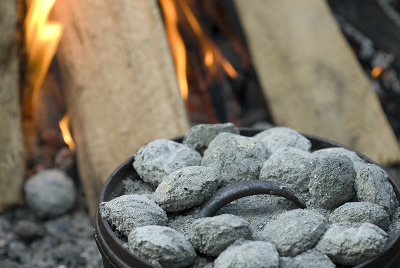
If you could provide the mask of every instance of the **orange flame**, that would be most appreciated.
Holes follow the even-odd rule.
[[[75,145],[71,134],[69,130],[69,122],[70,118],[69,118],[68,114],[65,114],[61,120],[59,122],[59,126],[61,130],[64,141],[67,144],[71,151],[74,151],[75,149]]]
[[[218,68],[220,67],[232,78],[237,78],[237,73],[231,64],[223,56],[219,49],[209,37],[205,33],[187,1],[173,0],[159,0],[164,16],[167,35],[172,53],[174,58],[177,71],[177,75],[183,99],[187,100],[188,92],[188,87],[186,67],[187,62],[186,49],[185,45],[179,30],[179,22],[181,23],[186,20],[191,29],[194,33],[199,42],[203,61],[208,70],[209,74],[214,77],[218,76]],[[182,16],[181,19],[178,14]]]
[[[176,7],[171,0],[160,0],[161,6],[163,11],[167,18],[165,23],[166,27],[167,34],[169,37],[169,42],[175,62],[177,72],[178,82],[180,89],[182,98],[185,100],[188,98],[188,85],[186,75],[186,52],[184,43],[179,33],[178,26],[178,17]]]
[[[47,20],[49,13],[54,4],[55,0],[26,0],[27,8],[28,12],[24,22],[25,30],[25,43],[27,55],[27,75],[30,84],[29,87],[32,91],[37,90],[41,85],[46,74],[51,61],[56,51],[60,38],[61,38],[62,26],[57,23],[48,23]]]

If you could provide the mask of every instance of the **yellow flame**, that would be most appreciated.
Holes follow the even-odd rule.
[[[62,26],[57,23],[48,23],[47,21],[48,15],[56,0],[26,0],[27,8],[28,12],[24,22],[25,30],[25,41],[27,56],[27,75],[28,79],[33,79],[30,82],[30,90],[34,91],[40,87],[47,72],[51,61],[55,53],[61,36]]]
[[[67,144],[71,151],[74,151],[75,149],[75,145],[70,132],[69,129],[69,119],[70,121],[68,114],[65,114],[61,120],[59,122],[59,126],[61,130],[64,141]]]
[[[382,73],[383,72],[383,68],[379,66],[377,66],[373,68],[371,72],[372,77],[376,79],[379,78],[379,77]]]
[[[160,0],[161,6],[165,15],[165,21],[166,29],[171,50],[174,58],[181,95],[184,100],[187,100],[188,96],[188,86],[186,74],[186,52],[184,43],[179,33],[178,26],[178,17],[176,7],[172,0]]]

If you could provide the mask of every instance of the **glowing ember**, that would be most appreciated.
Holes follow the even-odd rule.
[[[75,149],[75,145],[70,132],[69,129],[69,118],[68,114],[65,114],[59,123],[59,126],[61,130],[64,141],[67,144],[71,151],[74,151]]]
[[[383,71],[383,68],[379,66],[377,66],[373,68],[371,72],[371,76],[376,79],[379,78]]]
[[[62,28],[60,24],[47,22],[48,15],[51,9],[54,4],[55,0],[26,0],[27,8],[28,12],[24,23],[25,29],[25,41],[27,56],[27,87],[32,92],[38,89],[41,85],[46,74],[51,61],[55,53],[61,36]]]

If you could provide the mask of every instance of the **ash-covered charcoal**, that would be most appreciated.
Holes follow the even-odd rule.
[[[336,266],[329,258],[328,256],[316,250],[310,250],[305,252],[294,257],[281,257],[279,262],[280,268],[335,268]]]
[[[288,256],[293,257],[312,248],[324,233],[327,227],[327,218],[323,215],[316,211],[312,210],[295,209],[284,213],[277,216],[277,218],[267,223],[263,231],[260,235],[261,240],[270,242],[274,244],[281,256]]]
[[[329,256],[334,263],[347,266],[356,265],[379,254],[384,250],[388,237],[387,233],[375,225],[368,223],[353,223],[346,222],[342,223],[336,223],[331,225],[318,243],[316,247],[317,250]]]
[[[282,147],[274,152],[264,163],[260,172],[260,180],[266,180],[275,181],[301,192],[308,192],[308,186],[311,174],[317,163],[316,158],[309,152],[293,147]]]
[[[134,194],[143,195],[148,197],[152,195],[156,189],[156,187],[139,179],[129,179],[122,180],[122,183],[124,187],[124,195],[129,195]]]
[[[135,159],[133,163],[133,166],[142,180],[155,186],[157,186],[164,178],[167,175],[178,169],[189,166],[199,166],[202,158],[198,152],[182,144],[170,140],[158,139],[147,144],[140,148],[138,152],[135,155]]]
[[[239,239],[252,239],[252,232],[249,223],[243,219],[237,216],[226,214],[217,216],[198,219],[193,223],[190,241],[196,250],[208,256],[217,256],[230,245]]]
[[[70,177],[60,170],[56,169],[51,169],[43,171],[37,173],[28,179],[24,186],[25,198],[27,204],[35,213],[37,215],[42,218],[53,218],[64,214],[70,210],[75,204],[77,193],[74,182]]]
[[[253,267],[262,268],[276,268],[280,267],[279,260],[279,255],[274,245],[268,242],[261,241],[257,241],[239,240],[230,246],[220,254],[214,263],[214,268],[255,268]]]
[[[329,219],[331,223],[346,222],[367,222],[376,225],[382,229],[387,231],[390,221],[389,216],[382,206],[373,203],[367,202],[348,202],[334,210],[330,215]]]
[[[314,151],[312,154],[320,159],[322,159],[326,157],[328,157],[333,154],[337,154],[346,156],[350,158],[352,160],[355,171],[357,172],[359,168],[365,164],[365,161],[361,158],[354,152],[344,148],[340,147],[334,147],[330,148],[327,148]]]
[[[270,152],[274,152],[280,148],[285,147],[294,147],[302,150],[309,151],[311,148],[311,142],[305,137],[296,131],[290,128],[286,127],[275,127],[263,131],[255,135],[254,138],[260,141],[265,144]]]
[[[332,154],[321,158],[315,169],[312,171],[309,184],[309,191],[312,197],[310,204],[319,206],[319,207],[327,209],[333,209],[352,199],[355,195],[354,183],[355,179],[355,171],[353,165],[353,163],[349,157],[336,154]]]
[[[235,134],[239,134],[240,132],[238,128],[234,124],[230,123],[226,123],[222,124],[200,124],[193,127],[186,133],[183,139],[182,143],[193,149],[197,151],[203,155],[209,144],[218,134],[225,132]]]
[[[358,200],[363,201],[371,202],[382,206],[388,213],[390,217],[392,216],[398,206],[398,202],[394,191],[392,186],[388,180],[388,175],[383,169],[376,165],[372,164],[364,164],[359,170],[356,176],[355,182],[355,186]]]
[[[186,167],[173,172],[166,177],[159,185],[153,195],[155,202],[163,208],[167,212],[179,212],[201,204],[211,196],[218,189],[219,183],[218,173],[211,168],[200,166],[192,166],[190,167]]]
[[[169,227],[163,226],[144,226],[133,229],[128,236],[128,240],[129,250],[134,254],[156,265],[161,265],[162,267],[171,268],[187,267],[193,263],[197,255],[194,249],[190,243],[182,234]]]
[[[393,216],[387,232],[390,240],[394,239],[397,236],[399,236],[400,230],[400,207],[398,207],[395,212]]]
[[[222,133],[212,140],[204,154],[201,165],[215,169],[221,175],[221,186],[225,186],[236,182],[250,180],[254,180],[258,179],[260,170],[262,165],[269,155],[264,145],[260,142],[252,138],[229,133]]]
[[[137,195],[123,195],[110,201],[100,203],[100,213],[103,218],[107,219],[112,226],[124,236],[128,236],[129,232],[136,227],[148,225],[166,225],[168,220],[166,212],[153,201],[143,196]]]

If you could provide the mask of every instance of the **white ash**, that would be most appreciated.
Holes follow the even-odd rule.
[[[269,154],[262,143],[250,137],[246,137],[229,133],[222,133],[212,140],[204,154],[201,165],[213,168],[220,174],[222,186],[225,186],[236,182],[250,180],[255,180],[259,178],[259,173],[262,165],[269,155]]]
[[[331,225],[318,243],[316,247],[317,250],[329,256],[334,263],[343,265],[350,266],[359,264],[366,260],[376,256],[384,250],[388,236],[385,231],[375,225],[368,223],[353,223],[345,222],[343,223],[336,223]]]
[[[300,209],[289,211],[279,215],[276,219],[272,220],[266,224],[263,231],[260,235],[261,240],[270,242],[275,245],[280,255],[293,257],[312,248],[324,233],[327,227],[327,218],[323,215],[316,211]]]
[[[330,148],[326,148],[314,151],[313,155],[319,158],[323,158],[333,154],[337,154],[346,156],[350,158],[352,160],[355,171],[357,172],[360,167],[364,164],[365,164],[365,161],[361,158],[354,152],[342,147],[334,147]]]
[[[124,187],[124,195],[128,195],[134,194],[143,195],[147,197],[153,196],[152,195],[156,189],[156,187],[139,179],[131,179],[129,178],[121,181]]]
[[[220,183],[218,174],[214,169],[201,166],[193,166],[187,167],[175,171],[168,175],[158,186],[154,194],[154,201],[167,212],[179,212],[199,205],[210,198],[216,191]]]
[[[314,201],[319,207],[327,209],[332,209],[337,207],[352,199],[355,195],[354,183],[355,179],[355,172],[352,161],[346,156],[336,154],[332,154],[321,158],[315,169],[312,171],[309,184],[309,191]]]
[[[170,227],[162,226],[141,226],[133,229],[129,234],[128,238],[129,250],[136,255],[154,264],[157,264],[167,268],[173,268],[186,267],[192,264],[196,257],[196,252],[188,240],[180,233]]]
[[[254,239],[258,239],[259,235],[262,231],[267,222],[277,217],[279,214],[298,208],[296,204],[289,200],[285,198],[277,196],[267,195],[256,195],[254,196],[250,196],[238,199],[226,205],[225,207],[221,208],[217,214],[232,214],[243,218],[251,225],[253,232]]]
[[[280,260],[280,268],[331,268],[335,268],[336,266],[329,258],[328,256],[316,250],[311,250],[307,251],[294,257],[281,257]]]
[[[394,239],[400,236],[400,207],[398,207],[395,212],[393,216],[387,232],[390,240]]]
[[[156,186],[163,180],[166,175],[168,175],[174,171],[187,166],[196,166],[200,165],[202,157],[198,152],[180,143],[174,141],[163,139],[158,139],[147,144],[140,148],[139,150],[135,155],[135,159],[133,163],[133,166],[141,179],[146,182]]]
[[[252,232],[249,223],[243,219],[237,216],[226,214],[217,216],[198,219],[192,223],[192,230],[190,238],[190,241],[196,250],[208,256],[217,256],[230,245],[239,239],[252,239]]]
[[[73,180],[66,174],[60,170],[56,169],[51,169],[43,171],[37,173],[28,179],[24,186],[25,198],[27,204],[40,218],[54,218],[62,215],[68,212],[75,204],[77,193]]]
[[[260,172],[260,180],[268,180],[275,181],[301,192],[308,192],[308,186],[311,174],[317,163],[316,158],[309,152],[293,147],[284,147],[275,151],[264,163]]]
[[[254,138],[260,141],[265,144],[270,152],[274,152],[280,148],[285,147],[292,147],[307,151],[311,150],[311,142],[305,137],[296,131],[290,128],[286,127],[275,127],[263,131],[255,135]]]
[[[219,134],[225,132],[235,134],[239,134],[240,132],[238,128],[234,124],[230,123],[225,123],[223,124],[200,124],[193,127],[189,129],[189,130],[185,135],[182,143],[193,149],[197,151],[203,155],[204,152],[207,148],[210,142]]]
[[[357,193],[357,197],[359,201],[366,201],[374,203],[383,206],[388,213],[390,217],[392,216],[398,206],[398,202],[394,191],[392,186],[388,180],[388,175],[383,169],[376,165],[372,164],[364,164],[359,170],[356,176],[355,186]]]
[[[262,268],[279,268],[279,255],[274,245],[268,242],[260,241],[245,241],[241,240],[236,242],[220,254],[214,263],[214,268],[255,268],[253,267]]]
[[[330,215],[329,219],[331,223],[346,222],[367,222],[376,225],[385,231],[388,228],[390,221],[389,217],[386,211],[379,205],[373,203],[367,202],[348,202],[334,210]]]
[[[123,235],[128,236],[129,232],[136,227],[148,225],[166,225],[168,220],[166,212],[153,201],[143,196],[137,195],[123,195],[107,202],[102,202],[100,205],[100,212],[102,217],[107,219],[110,224],[115,227],[115,229]]]

